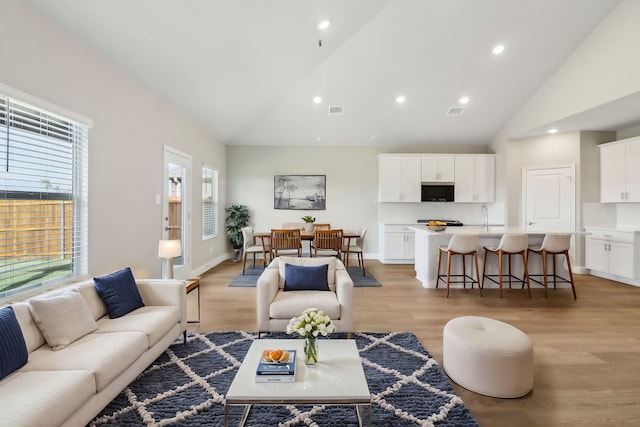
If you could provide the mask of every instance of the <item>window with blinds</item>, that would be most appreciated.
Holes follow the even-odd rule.
[[[210,166],[203,165],[202,170],[202,239],[209,239],[217,236],[218,232],[218,172]]]
[[[38,287],[46,287],[71,277],[86,274],[87,270],[88,193],[87,176],[88,126],[7,97],[0,94],[0,298],[19,293]]]

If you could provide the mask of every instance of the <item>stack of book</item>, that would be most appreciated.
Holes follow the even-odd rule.
[[[296,350],[265,350],[256,369],[256,377],[255,381],[264,383],[269,382],[295,382],[296,362]],[[272,357],[279,354],[276,352],[281,352],[278,358]]]

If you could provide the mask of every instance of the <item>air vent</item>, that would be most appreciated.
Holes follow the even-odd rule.
[[[329,106],[328,114],[331,115],[342,115],[344,110],[344,107],[342,106]]]
[[[464,107],[452,107],[448,110],[447,115],[448,116],[461,116],[464,110]]]

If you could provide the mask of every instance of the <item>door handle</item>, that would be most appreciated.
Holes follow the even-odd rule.
[[[528,224],[529,225],[535,225],[536,223],[530,221]]]

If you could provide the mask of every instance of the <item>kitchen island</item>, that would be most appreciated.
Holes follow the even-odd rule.
[[[415,263],[416,277],[425,288],[435,288],[437,276],[438,248],[442,246],[446,247],[453,234],[479,234],[478,258],[480,281],[483,273],[482,267],[484,260],[484,246],[497,247],[502,235],[509,233],[524,233],[529,235],[529,246],[540,245],[547,231],[528,231],[518,227],[511,227],[491,226],[487,228],[480,226],[447,227],[445,231],[437,232],[431,231],[425,226],[408,227],[415,232]],[[539,256],[534,256],[529,263],[529,274],[541,274],[541,262]],[[512,257],[512,273],[518,277],[522,277],[522,262],[520,257]],[[487,274],[497,274],[497,257],[491,255],[487,269]],[[462,274],[462,262],[457,256],[452,265],[452,274]],[[568,275],[564,261],[558,261],[557,266],[558,273],[564,277]],[[497,287],[494,282],[487,280],[484,288]],[[442,270],[446,271],[446,258],[444,255]],[[470,261],[467,265],[467,271],[473,271]],[[452,284],[451,287],[462,287],[462,284]],[[532,289],[537,286],[534,282],[531,282]],[[567,285],[558,283],[559,286],[565,287]],[[577,234],[571,231],[565,233]],[[561,231],[548,231],[557,233]]]

